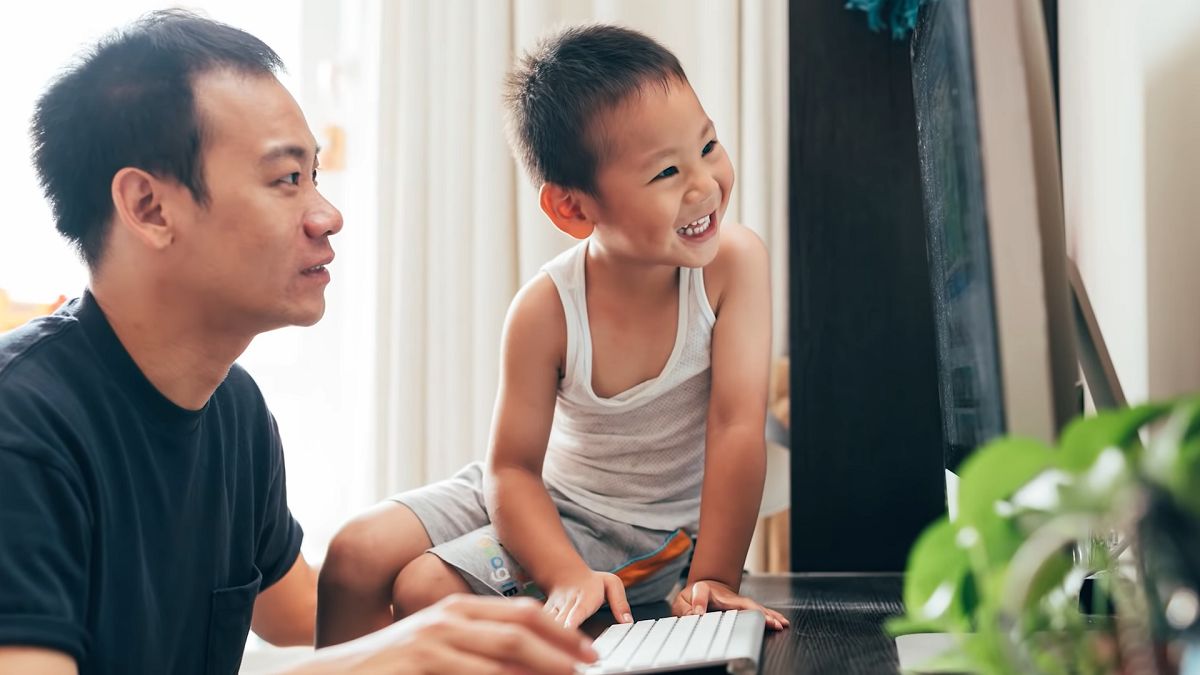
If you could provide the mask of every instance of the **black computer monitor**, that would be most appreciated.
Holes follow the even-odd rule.
[[[977,447],[1000,434],[1017,434],[1052,442],[1068,420],[1080,411],[1075,340],[1069,295],[1054,96],[1043,16],[1038,0],[943,0],[925,5],[912,44],[913,85],[937,338],[939,384],[947,470],[953,470]]]

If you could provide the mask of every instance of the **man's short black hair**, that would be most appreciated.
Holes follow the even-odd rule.
[[[208,200],[202,169],[203,124],[197,112],[192,88],[197,76],[220,68],[253,75],[273,75],[283,67],[280,57],[260,39],[235,28],[181,10],[156,11],[100,40],[51,84],[36,104],[31,126],[35,163],[41,185],[51,205],[59,232],[75,244],[90,267],[97,267],[114,209],[110,186],[115,173],[125,167],[137,167],[159,177],[173,179],[186,186],[199,204]]]
[[[604,148],[604,140],[595,123],[600,115],[612,110],[649,84],[668,86],[672,80],[687,81],[683,68],[671,52],[653,39],[637,31],[612,25],[595,24],[571,27],[549,37],[524,56],[508,75],[505,90],[509,138],[514,150],[535,183],[551,183],[595,194],[595,173]]]

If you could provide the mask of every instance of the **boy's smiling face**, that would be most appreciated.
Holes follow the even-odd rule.
[[[595,226],[593,237],[600,248],[623,259],[696,268],[710,263],[717,254],[721,222],[732,190],[734,173],[730,159],[717,139],[715,129],[689,83],[671,77],[668,87],[652,82],[594,122],[594,137],[599,140],[595,198],[583,197],[584,212],[588,212]]]

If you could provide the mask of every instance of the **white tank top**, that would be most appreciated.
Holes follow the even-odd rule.
[[[698,528],[700,495],[704,469],[705,439],[711,380],[711,337],[716,318],[705,293],[702,269],[679,268],[679,308],[675,345],[661,374],[610,398],[599,398],[592,389],[592,345],[587,313],[584,264],[587,250],[586,239],[542,267],[556,285],[565,313],[567,345],[564,376],[560,381],[552,428],[543,468],[543,481],[582,506],[608,518],[651,529],[672,530],[681,527],[694,534]]]

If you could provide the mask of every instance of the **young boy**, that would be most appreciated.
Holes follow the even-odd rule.
[[[348,524],[334,540],[320,577],[317,640],[323,646],[359,636],[455,592],[545,597],[545,610],[566,626],[577,626],[606,602],[619,621],[630,622],[629,604],[664,600],[676,586],[698,534],[687,583],[671,602],[676,615],[732,608],[761,609],[776,630],[788,624],[784,617],[736,593],[761,496],[765,471],[764,436],[770,333],[767,255],[762,243],[749,229],[722,222],[734,181],[732,165],[676,58],[654,40],[628,29],[598,25],[566,29],[540,45],[510,73],[506,95],[513,148],[540,187],[540,206],[557,228],[583,241],[551,262],[515,296],[505,324],[500,381],[487,462],[468,466],[449,480],[397,496]]]

